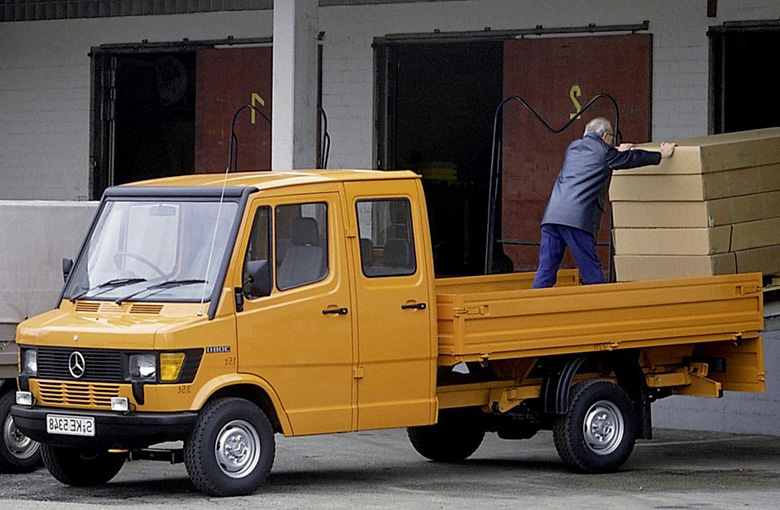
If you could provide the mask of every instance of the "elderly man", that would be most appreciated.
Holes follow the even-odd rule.
[[[555,283],[557,272],[562,261],[564,250],[568,246],[574,257],[584,284],[604,283],[605,278],[601,263],[596,251],[596,235],[604,211],[608,184],[613,170],[660,164],[661,158],[667,158],[673,155],[675,144],[665,142],[661,144],[660,153],[636,149],[630,144],[622,144],[616,148],[612,146],[614,135],[611,125],[606,119],[600,117],[592,120],[587,124],[582,138],[574,141],[568,147],[563,165],[556,179],[542,222],[542,229],[539,264],[533,285],[534,288],[552,287]]]

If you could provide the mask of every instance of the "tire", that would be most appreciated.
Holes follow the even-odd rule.
[[[581,382],[573,387],[570,408],[566,414],[557,418],[553,427],[554,442],[560,458],[576,471],[587,473],[605,473],[617,471],[626,461],[632,452],[636,438],[636,414],[630,398],[622,388],[610,382],[598,380]]]
[[[115,477],[121,469],[127,456],[120,453],[109,453],[105,451],[91,451],[73,448],[56,447],[44,444],[40,446],[44,464],[55,479],[67,485],[79,487],[97,486],[106,483]]]
[[[16,428],[13,418],[10,413],[10,408],[15,402],[15,393],[11,391],[0,396],[0,424],[2,428],[2,442],[0,442],[0,472],[11,473],[25,473],[33,470],[41,463],[40,444],[26,436]]]
[[[448,411],[440,411],[438,423],[428,426],[411,427],[407,429],[408,437],[415,450],[424,457],[435,462],[453,463],[462,462],[473,454],[480,447],[485,435],[485,430],[477,412],[458,410]]]
[[[184,446],[184,462],[191,481],[202,492],[211,496],[231,496],[251,494],[264,483],[270,472],[275,456],[275,446],[274,431],[266,414],[257,406],[249,401],[237,398],[222,398],[209,403],[200,413],[194,429]]]

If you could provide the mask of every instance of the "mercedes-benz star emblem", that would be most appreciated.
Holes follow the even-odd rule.
[[[86,366],[84,357],[79,351],[75,351],[71,353],[69,359],[68,368],[70,373],[75,379],[79,379],[84,375]]]

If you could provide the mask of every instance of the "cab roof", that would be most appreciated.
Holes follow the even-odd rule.
[[[420,178],[415,172],[407,171],[347,170],[297,170],[281,172],[237,172],[228,174],[226,180],[224,173],[210,173],[171,177],[142,181],[125,185],[117,188],[163,187],[168,188],[190,187],[221,188],[224,182],[226,187],[237,188],[254,188],[258,190],[278,188],[295,185],[320,183],[371,180],[386,180]]]

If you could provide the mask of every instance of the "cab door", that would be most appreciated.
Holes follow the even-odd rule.
[[[237,312],[239,372],[256,375],[267,381],[277,394],[289,418],[294,435],[348,431],[354,429],[356,412],[353,400],[353,368],[352,307],[340,200],[336,193],[318,193],[277,199],[269,198],[252,203],[250,213],[253,224],[244,241],[244,261],[241,282],[247,282],[252,270],[258,282],[268,280],[265,284],[244,285],[243,311]]]
[[[383,181],[373,188],[382,191],[378,193],[367,192],[367,183],[349,182],[345,184],[351,230],[355,234],[351,238],[355,264],[355,286],[357,326],[357,361],[358,429],[368,429],[429,424],[435,419],[435,392],[436,344],[432,328],[432,269],[429,254],[427,227],[421,224],[420,200],[413,199],[416,184],[409,181]]]

